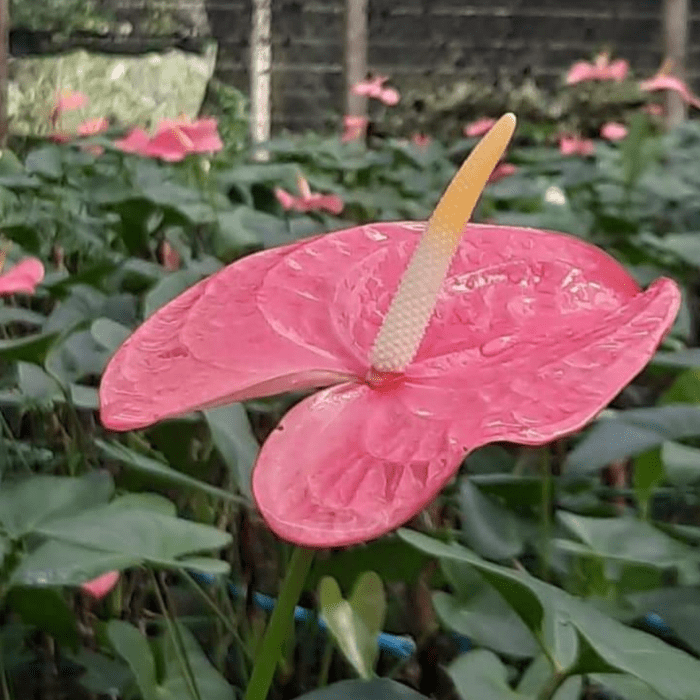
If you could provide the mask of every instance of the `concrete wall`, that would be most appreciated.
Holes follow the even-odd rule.
[[[648,75],[656,69],[662,58],[662,0],[369,0],[369,64],[372,70],[391,75],[402,89],[429,78],[436,86],[470,76],[491,84],[507,75],[517,83],[529,75],[540,85],[554,87],[570,63],[605,48],[630,60],[636,75]],[[342,105],[342,68],[344,0],[273,0],[273,129],[322,128],[337,121]],[[247,90],[248,39],[250,22],[250,0],[105,0],[119,5],[119,12],[134,18],[147,7],[162,10],[177,7],[180,21],[201,33],[209,30],[219,43],[218,76],[240,88]],[[700,0],[691,0],[689,78],[700,77]],[[202,21],[202,6],[207,22]]]

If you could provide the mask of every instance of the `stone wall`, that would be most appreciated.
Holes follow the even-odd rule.
[[[662,0],[369,0],[369,64],[372,71],[389,74],[399,88],[408,89],[418,82],[430,81],[438,86],[471,76],[490,85],[507,76],[517,83],[529,77],[544,87],[554,87],[572,62],[606,48],[630,60],[636,75],[650,75],[662,60]],[[298,130],[336,125],[343,102],[342,58],[344,27],[344,0],[273,0],[273,128]],[[117,4],[119,13],[137,22],[139,13],[176,9],[179,22],[199,34],[209,32],[219,41],[218,77],[247,91],[248,44],[251,8],[249,0],[103,0]],[[688,64],[691,83],[700,77],[700,0],[691,0],[690,50]]]

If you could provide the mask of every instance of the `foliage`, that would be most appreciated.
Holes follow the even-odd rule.
[[[3,677],[16,692],[29,667],[59,669],[63,683],[72,675],[89,692],[141,698],[231,698],[244,690],[261,636],[260,591],[276,595],[288,552],[261,526],[250,500],[249,479],[259,444],[297,395],[215,408],[124,435],[109,435],[99,426],[96,387],[109,356],[142,320],[186,288],[243,254],[360,222],[426,218],[473,140],[419,146],[395,138],[343,143],[335,136],[280,137],[268,144],[270,162],[254,162],[242,148],[243,104],[222,90],[215,99],[231,120],[228,148],[216,158],[191,157],[172,166],[121,153],[110,134],[61,145],[31,138],[0,156],[0,211],[11,262],[31,253],[43,259],[49,273],[35,296],[6,299],[0,309],[0,529]],[[700,397],[697,322],[700,128],[696,121],[664,134],[644,115],[632,119],[628,138],[616,145],[598,140],[591,157],[561,156],[549,125],[526,124],[508,157],[518,172],[488,186],[477,215],[482,220],[557,229],[591,240],[628,265],[641,284],[663,273],[685,285],[687,307],[654,361],[584,433],[538,450],[493,445],[474,452],[420,525],[426,532],[406,531],[365,546],[319,556],[307,583],[306,602],[326,624],[325,634],[313,620],[298,626],[283,655],[271,697],[448,698],[575,700],[600,690],[600,697],[691,700],[700,681],[700,540],[697,502],[700,479]],[[346,205],[340,215],[284,212],[274,188],[294,191],[301,171],[314,192],[337,193]],[[379,630],[415,637],[420,649],[416,658],[389,671],[389,654],[377,644]],[[73,588],[110,569],[122,571],[121,583],[104,603],[89,602]]]

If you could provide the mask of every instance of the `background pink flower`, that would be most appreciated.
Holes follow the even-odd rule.
[[[32,294],[44,277],[44,267],[40,260],[30,257],[19,262],[7,272],[0,274],[0,295],[8,295],[16,293],[21,293]]]
[[[345,115],[343,118],[344,131],[341,137],[342,142],[348,142],[364,138],[368,124],[368,120],[365,116],[349,115]]]
[[[566,83],[569,85],[590,81],[604,81],[608,80],[612,81],[621,82],[627,76],[629,65],[627,61],[620,59],[611,62],[607,53],[601,53],[595,58],[594,62],[590,63],[583,61],[578,62],[572,65],[566,77]]]
[[[562,155],[578,155],[584,157],[592,155],[595,151],[595,143],[591,140],[576,136],[567,136],[565,135],[560,137],[559,144],[559,150]]]
[[[285,210],[292,210],[300,212],[319,211],[327,211],[332,214],[337,215],[341,213],[344,207],[342,199],[337,195],[328,195],[312,193],[307,181],[303,176],[299,175],[297,182],[300,195],[295,196],[280,188],[274,190],[277,199]]]
[[[87,136],[99,134],[109,129],[109,121],[104,117],[99,117],[93,119],[87,120],[81,123],[77,128],[77,134],[81,136]]]
[[[58,95],[50,115],[50,120],[53,125],[63,112],[78,109],[86,105],[88,101],[87,97],[83,92],[69,90],[65,90]]]
[[[671,91],[677,93],[685,103],[694,107],[700,109],[700,98],[692,94],[686,83],[674,76],[667,73],[668,67],[663,65],[659,72],[654,76],[640,83],[640,89],[646,92],[665,91]]]
[[[491,129],[496,122],[496,120],[491,118],[486,117],[477,120],[466,125],[463,130],[464,135],[470,138],[483,136],[485,134]]]
[[[358,95],[365,96],[376,99],[389,106],[395,106],[400,100],[400,94],[396,89],[383,87],[384,83],[388,80],[388,76],[376,76],[376,77],[359,82],[352,87],[352,92]]]
[[[116,585],[119,580],[121,574],[117,571],[111,571],[82,584],[79,588],[85,593],[97,600],[104,598]]]
[[[600,134],[602,138],[612,141],[618,141],[624,139],[628,133],[627,127],[623,124],[615,122],[608,122],[601,127]]]
[[[519,169],[513,164],[504,162],[500,162],[494,169],[488,181],[490,185],[516,173]]]

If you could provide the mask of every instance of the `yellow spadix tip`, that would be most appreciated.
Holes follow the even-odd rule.
[[[374,368],[381,371],[402,372],[415,356],[436,304],[438,295],[461,236],[492,173],[502,156],[515,130],[516,116],[508,112],[500,118],[472,151],[447,188],[436,207],[405,271],[371,350],[370,360]]]

